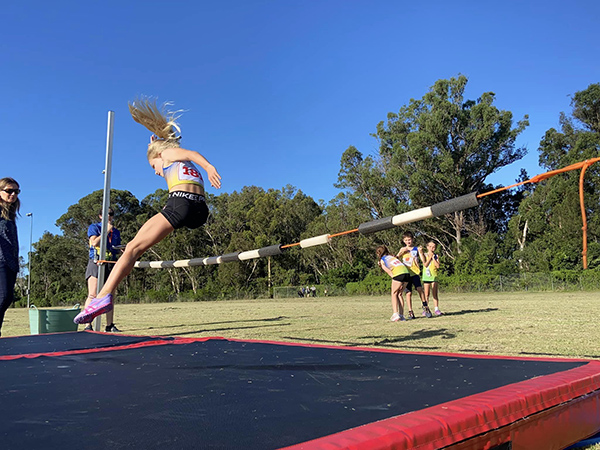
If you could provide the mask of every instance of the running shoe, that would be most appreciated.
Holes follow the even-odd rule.
[[[406,317],[405,319],[404,315],[399,315],[399,321],[406,321]]]
[[[432,316],[432,314],[428,307],[425,307],[424,306],[422,315],[428,318],[431,318]]]
[[[114,323],[105,327],[105,332],[109,332],[118,333],[122,331],[118,329]]]
[[[435,309],[434,312],[435,315],[440,316],[443,314],[439,309]]]
[[[112,299],[112,295],[109,294],[101,298],[97,298],[93,299],[85,309],[75,317],[73,321],[78,324],[88,323],[92,322],[95,317],[110,311],[113,309]]]
[[[406,315],[406,320],[410,320],[415,319],[415,316],[413,311],[409,311],[407,317]]]
[[[393,313],[393,314],[390,319],[392,322],[396,322],[400,320],[400,315],[397,313]]]

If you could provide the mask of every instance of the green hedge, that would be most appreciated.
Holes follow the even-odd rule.
[[[544,291],[581,290],[600,290],[600,270],[594,269],[574,270],[554,271],[550,273],[529,273],[500,275],[484,274],[472,275],[456,274],[451,276],[443,275],[439,276],[439,284],[441,289],[447,292],[483,292]],[[363,281],[346,283],[346,295],[379,295],[389,293],[391,284],[389,276],[380,274],[369,273]]]
[[[600,270],[594,269],[586,270],[571,270],[555,271],[548,273],[530,273],[499,275],[467,275],[439,276],[440,288],[448,292],[479,292],[492,291],[496,292],[527,291],[551,291],[574,290],[600,290]]]
[[[546,273],[530,273],[499,275],[486,274],[470,275],[441,275],[439,279],[440,289],[445,292],[503,292],[526,291],[573,291],[580,290],[593,291],[600,290],[600,269],[590,269],[586,270],[565,270]],[[216,283],[209,283],[198,288],[197,292],[186,291],[177,295],[169,289],[151,290],[141,292],[132,290],[126,295],[118,295],[117,302],[126,303],[161,303],[177,301],[199,301],[264,298],[269,297],[265,288],[250,287],[244,290],[223,289]],[[315,285],[318,297],[348,295],[389,295],[391,283],[389,276],[378,271],[371,271],[360,281],[346,283],[345,288],[327,284]],[[78,295],[58,292],[53,298],[38,299],[31,297],[31,303],[39,307],[62,306],[68,307],[85,301],[86,293],[82,290]],[[274,298],[297,297],[298,287],[274,287]],[[27,297],[21,297],[15,302],[14,307],[26,307]]]

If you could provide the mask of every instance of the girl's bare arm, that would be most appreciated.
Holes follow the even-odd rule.
[[[197,164],[207,172],[210,185],[216,188],[221,188],[221,177],[214,166],[202,155],[198,152],[179,148],[171,148],[161,151],[161,157],[167,165],[175,161],[191,161]]]

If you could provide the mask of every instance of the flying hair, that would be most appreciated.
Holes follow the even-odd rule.
[[[141,98],[128,104],[132,118],[153,133],[148,149],[148,158],[155,157],[163,150],[170,147],[180,147],[181,129],[176,121],[181,115],[176,115],[182,111],[169,111],[167,108],[173,104],[166,101],[159,109],[156,103],[156,99],[145,98]]]

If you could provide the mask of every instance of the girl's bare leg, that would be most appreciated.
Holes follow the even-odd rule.
[[[403,315],[404,308],[403,303],[402,293],[406,283],[402,283],[397,281],[392,280],[392,288],[391,292],[393,313],[396,314]]]
[[[431,289],[430,287],[431,283],[423,283],[423,287],[425,299],[426,302],[429,302],[430,293]]]
[[[439,282],[435,281],[431,283],[432,287],[432,295],[435,309],[439,309],[438,287],[438,283]]]
[[[412,302],[412,292],[406,292],[406,304],[408,307],[408,311],[413,311]],[[402,289],[405,289],[406,285],[405,287]]]
[[[114,324],[114,309],[111,309],[111,310],[105,313],[106,319],[105,327],[106,326],[110,326],[108,325]],[[115,291],[112,291],[111,293],[113,297],[113,303],[115,300]],[[102,330],[98,330],[96,331],[100,331]]]
[[[402,315],[404,314],[404,300],[403,293],[406,287],[407,283],[405,282],[401,282],[397,292],[398,303],[399,307],[399,314]]]
[[[96,297],[101,298],[115,291],[120,282],[129,274],[138,258],[148,249],[163,239],[173,231],[173,227],[161,213],[154,216],[145,223],[138,232],[132,241],[128,243],[123,253],[115,265],[102,289]]]
[[[419,295],[421,299],[422,303],[426,303],[427,301],[425,296],[424,291],[422,287],[418,287],[420,288],[416,288]]]
[[[394,314],[400,314],[399,311],[399,300],[397,295],[398,285],[400,285],[400,283],[396,281],[392,280],[391,291],[391,299],[392,309]]]
[[[98,279],[94,277],[90,276],[87,281],[88,287],[88,296],[85,303],[84,308],[85,310],[89,304],[92,299],[95,298],[95,294],[97,290],[97,283]]]

